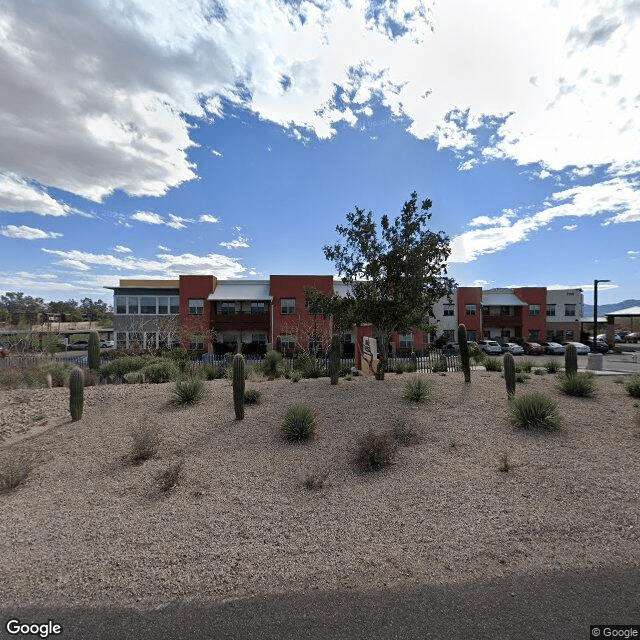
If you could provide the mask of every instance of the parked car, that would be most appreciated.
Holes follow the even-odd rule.
[[[552,355],[564,355],[566,349],[562,345],[556,342],[544,342],[540,344],[544,349],[544,353]]]
[[[68,349],[73,350],[87,350],[88,348],[88,341],[76,341],[78,342],[71,343],[68,345]]]
[[[498,355],[502,353],[502,348],[500,344],[494,340],[485,339],[478,341],[478,346],[486,353],[490,355]]]
[[[623,341],[623,337],[620,334],[616,333],[614,335],[614,342],[616,343],[620,343]],[[602,340],[606,342],[607,338],[606,334],[598,334],[597,339],[598,340]]]
[[[447,355],[458,355],[460,352],[459,343],[455,342],[448,342],[442,349],[443,353]]]
[[[628,343],[637,343],[640,339],[640,333],[636,332],[628,333],[625,337],[625,342]]]
[[[563,343],[565,348],[570,344],[575,346],[577,354],[580,355],[588,355],[590,352],[589,347],[582,343],[578,342],[565,342],[567,343]]]
[[[100,343],[100,347],[103,348],[111,348],[115,346],[115,342],[112,340],[101,340]]]
[[[545,352],[543,347],[539,343],[535,342],[524,342],[523,348],[525,354],[530,355],[541,355]]]
[[[522,346],[515,343],[506,343],[505,346],[507,350],[507,352],[511,353],[513,355],[520,355],[524,354],[524,350]]]
[[[609,348],[607,343],[601,340],[598,340],[594,343],[592,339],[588,339],[583,343],[588,346],[591,352],[604,354],[608,352]]]

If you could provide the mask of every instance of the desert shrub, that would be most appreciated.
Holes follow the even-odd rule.
[[[420,439],[418,434],[415,429],[411,425],[404,421],[398,421],[393,427],[390,432],[393,439],[399,446],[408,446],[418,443]]]
[[[133,464],[140,464],[144,461],[153,457],[157,452],[160,441],[158,429],[155,425],[144,424],[137,426],[131,430],[132,444],[131,452],[129,458]]]
[[[543,363],[543,367],[545,368],[547,372],[553,374],[553,373],[557,373],[561,368],[561,363],[555,360],[548,360]]]
[[[526,382],[526,381],[530,379],[530,375],[521,372],[516,374],[516,382],[521,384]]]
[[[350,374],[351,374],[351,367],[348,365],[342,365],[340,368],[339,372],[339,376],[341,377],[345,377]]]
[[[532,373],[535,375],[546,375],[546,370],[543,368],[535,368],[537,369],[533,369]]]
[[[468,345],[470,359],[474,361],[476,365],[484,362],[487,357],[487,355],[483,349],[476,343],[473,342]]]
[[[566,375],[561,377],[558,383],[558,389],[567,395],[581,397],[591,397],[595,394],[596,386],[593,376],[587,373],[579,372],[572,375]]]
[[[323,488],[324,484],[328,474],[327,473],[317,474],[308,473],[305,477],[303,484],[306,489],[310,490],[319,490]]]
[[[0,493],[9,491],[15,488],[25,481],[32,469],[31,463],[23,457],[19,458],[15,457],[10,457],[1,461],[0,468]]]
[[[435,360],[431,366],[431,371],[434,373],[442,373],[447,371],[447,367],[446,363],[440,360]]]
[[[149,355],[141,356],[125,356],[109,362],[101,367],[100,371],[102,376],[107,379],[124,378],[127,373],[138,371],[158,360],[157,358]]]
[[[293,404],[287,411],[283,420],[282,427],[282,432],[285,438],[291,441],[297,441],[308,440],[314,436],[316,425],[316,420],[312,411],[307,405],[301,404]]]
[[[502,364],[498,358],[489,357],[485,360],[484,364],[487,371],[501,372],[503,367],[502,368]]]
[[[183,462],[180,460],[161,472],[157,474],[156,479],[158,484],[158,488],[161,493],[166,493],[177,486],[182,476],[182,470]]]
[[[179,376],[179,370],[177,365],[173,362],[167,359],[163,359],[146,366],[141,370],[145,380],[152,383],[162,383],[174,380]]]
[[[380,433],[369,431],[359,439],[355,456],[354,461],[355,466],[363,471],[374,471],[379,469],[392,463],[395,457],[397,449],[397,445],[390,433],[386,432]]]
[[[63,387],[67,385],[68,381],[69,373],[73,365],[57,361],[49,361],[42,364],[40,367],[44,375],[49,374],[51,375],[52,385],[54,387]]]
[[[276,378],[283,374],[282,354],[277,351],[268,351],[260,365],[261,372],[266,376]]]
[[[625,389],[629,395],[635,398],[640,398],[640,374],[635,374],[629,381],[624,384]]]
[[[182,347],[176,346],[167,351],[162,351],[162,357],[170,360],[175,363],[181,373],[186,373],[188,365],[188,355],[186,350]]]
[[[420,377],[412,377],[404,384],[404,397],[413,402],[422,403],[433,399],[433,385],[427,380]]]
[[[173,405],[195,404],[206,396],[206,390],[202,380],[198,378],[189,378],[189,379],[178,381],[175,386],[171,401]]]
[[[84,377],[84,387],[95,386],[100,383],[100,378],[99,374],[96,370],[90,369],[83,369]]]
[[[124,381],[129,384],[140,384],[145,382],[145,378],[142,371],[134,371],[124,374],[123,378]]]
[[[542,393],[533,393],[529,394],[516,396],[510,396],[509,403],[509,408],[511,421],[517,428],[530,429],[537,428],[549,430],[555,430],[560,428],[561,424],[561,419],[558,412],[556,403],[548,396]]]
[[[244,404],[259,404],[261,394],[259,390],[255,389],[249,389],[244,392]]]
[[[219,379],[224,378],[226,372],[220,367],[216,365],[212,364],[203,364],[200,368],[199,373],[200,377],[207,381]]]
[[[294,371],[289,374],[292,382],[297,383],[301,379],[301,375],[300,372],[296,371]]]
[[[324,375],[324,372],[318,359],[306,352],[302,352],[295,358],[294,365],[294,370],[299,371],[304,378],[318,378]]]
[[[522,373],[522,372],[527,373],[531,373],[532,369],[534,365],[534,362],[530,360],[524,360],[516,363],[516,371]]]
[[[405,370],[404,367],[403,363],[397,363],[394,367],[394,372],[397,374],[403,374]]]

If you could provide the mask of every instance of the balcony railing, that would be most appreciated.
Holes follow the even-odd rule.
[[[270,329],[270,317],[268,313],[252,314],[248,313],[224,314],[216,314],[211,316],[211,326],[215,329],[225,329],[229,330],[234,329]]]

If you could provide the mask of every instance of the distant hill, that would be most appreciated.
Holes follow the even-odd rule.
[[[602,316],[618,310],[636,306],[640,306],[640,300],[634,299],[629,299],[622,302],[602,305],[598,304],[598,316]],[[593,305],[589,305],[585,304],[583,307],[583,316],[588,317],[589,315],[593,315]]]

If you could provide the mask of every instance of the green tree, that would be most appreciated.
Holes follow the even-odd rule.
[[[371,323],[378,346],[379,365],[376,377],[381,381],[384,377],[391,334],[414,329],[427,329],[433,313],[433,305],[444,296],[451,297],[455,284],[452,278],[447,277],[447,260],[450,254],[449,238],[441,231],[435,233],[425,227],[431,216],[432,200],[426,199],[419,204],[417,193],[413,192],[409,200],[405,202],[400,215],[392,222],[386,214],[381,217],[379,230],[371,212],[367,214],[360,207],[346,215],[348,225],[339,225],[335,228],[345,241],[322,247],[325,257],[334,264],[343,281],[348,287],[344,298],[334,294],[327,296],[313,290],[306,291],[306,304],[322,309],[324,315],[334,315],[342,329],[357,324]]]
[[[23,292],[5,292],[5,295],[0,296],[0,308],[5,310],[9,313],[12,324],[18,324],[22,318],[26,324],[32,324],[36,322],[39,313],[44,311],[45,306],[43,298],[34,298],[30,296],[25,296]]]

